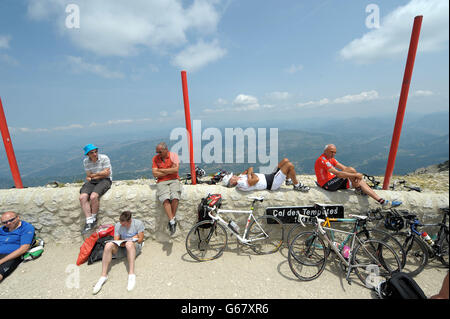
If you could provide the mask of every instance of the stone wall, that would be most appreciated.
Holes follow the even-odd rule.
[[[341,190],[337,192],[328,192],[314,186],[314,178],[310,176],[300,176],[300,180],[310,186],[311,190],[307,193],[296,192],[292,190],[292,186],[284,186],[278,191],[261,191],[248,193],[226,188],[220,185],[183,185],[182,197],[177,214],[178,224],[177,231],[172,240],[183,243],[188,232],[197,219],[197,205],[204,196],[209,193],[221,193],[224,199],[222,209],[248,209],[251,202],[247,196],[264,196],[265,200],[255,212],[256,215],[263,215],[264,207],[275,206],[308,206],[317,203],[344,205],[345,215],[352,214],[358,214],[380,206],[374,200],[366,196],[355,195],[354,190]],[[60,243],[75,242],[81,243],[84,239],[80,232],[84,225],[84,217],[79,204],[79,190],[82,184],[71,184],[56,188],[44,187],[0,190],[0,211],[13,210],[20,214],[22,219],[32,223],[36,227],[38,234],[44,238],[47,242],[52,241]],[[153,180],[137,180],[135,181],[115,181],[109,191],[101,198],[98,225],[115,223],[122,211],[129,210],[133,212],[133,216],[143,221],[146,226],[146,238],[163,242],[169,240],[167,225],[167,218],[160,203],[156,200],[156,186]],[[395,198],[403,201],[402,208],[413,211],[426,222],[440,220],[439,208],[449,207],[449,192],[429,192],[383,191],[379,190],[380,196],[389,199]],[[245,216],[233,219],[243,224]]]

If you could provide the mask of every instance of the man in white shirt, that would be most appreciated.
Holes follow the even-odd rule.
[[[84,152],[87,157],[84,159],[83,163],[86,174],[86,182],[80,190],[80,196],[79,198],[81,206],[86,218],[86,223],[82,233],[86,233],[93,229],[97,220],[97,214],[99,210],[99,203],[100,197],[108,191],[112,183],[112,170],[110,160],[106,155],[98,153],[98,148],[92,144],[89,144],[84,147]]]
[[[309,187],[301,184],[297,179],[294,165],[285,157],[278,165],[276,170],[273,173],[269,174],[254,173],[252,166],[239,175],[233,175],[233,173],[226,175],[223,179],[223,184],[228,187],[232,187],[236,186],[239,190],[245,191],[260,190],[278,190],[288,177],[294,186],[293,189],[297,191],[308,192]]]

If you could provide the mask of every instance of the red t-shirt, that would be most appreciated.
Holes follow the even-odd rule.
[[[179,164],[179,159],[177,154],[172,152],[168,152],[168,156],[163,161],[160,155],[157,155],[153,157],[152,164],[152,168],[170,168],[175,164]],[[157,182],[167,181],[168,180],[179,179],[179,177],[178,172],[176,173],[170,174],[162,177],[158,177]]]
[[[323,185],[331,179],[335,177],[335,175],[330,172],[329,171],[330,168],[334,168],[338,163],[338,161],[334,158],[328,160],[324,154],[323,154],[316,160],[315,165],[315,172],[318,184],[322,187]]]

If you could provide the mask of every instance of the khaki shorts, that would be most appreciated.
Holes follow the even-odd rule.
[[[115,259],[119,259],[127,257],[127,251],[126,247],[118,247],[116,254],[113,254],[112,258]],[[140,255],[142,250],[142,244],[135,242],[136,256],[136,257]]]
[[[160,202],[164,202],[166,200],[180,199],[181,195],[181,184],[177,178],[176,180],[172,180],[164,181],[157,183],[157,198],[158,198]]]

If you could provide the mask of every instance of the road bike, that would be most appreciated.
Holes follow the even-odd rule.
[[[296,277],[303,281],[309,281],[318,278],[324,270],[326,263],[331,251],[333,251],[339,259],[341,265],[341,269],[346,273],[346,281],[351,284],[350,274],[353,270],[358,278],[369,288],[374,288],[382,281],[390,277],[393,273],[401,270],[401,262],[394,249],[386,243],[376,239],[364,239],[358,236],[358,225],[368,218],[368,216],[348,215],[354,219],[354,226],[351,232],[325,226],[325,220],[314,216],[299,215],[300,221],[305,227],[304,220],[308,220],[315,225],[315,230],[301,232],[294,238],[289,246],[288,260],[290,268]],[[345,251],[340,248],[340,244],[332,240],[327,233],[327,230],[350,235],[350,244]]]
[[[387,229],[394,230],[393,236],[397,238],[402,244],[406,258],[403,265],[403,271],[413,277],[422,272],[431,259],[435,258],[439,260],[445,267],[449,267],[449,226],[448,224],[449,208],[440,209],[443,214],[441,223],[423,224],[417,217],[417,215],[404,211],[398,211],[394,209],[387,211],[377,211],[380,215],[385,216],[385,222],[384,224]],[[428,233],[418,230],[422,227],[440,227],[436,234],[427,237]],[[406,225],[406,231],[399,231]],[[400,224],[396,227],[393,227],[394,224]],[[400,217],[404,221],[401,223]]]
[[[404,266],[406,258],[402,243],[389,232],[368,227],[368,223],[380,219],[379,215],[375,215],[371,211],[367,213],[367,218],[359,219],[355,226],[357,231],[356,235],[363,240],[374,239],[384,242],[393,248]],[[316,203],[314,206],[319,215],[325,217],[324,226],[331,226],[331,223],[350,223],[355,224],[356,220],[355,218],[330,218],[327,213],[324,205]],[[292,240],[296,235],[304,230],[303,224],[300,223],[291,228],[288,233],[286,241],[288,246],[289,246]],[[351,240],[352,235],[348,234],[344,241],[340,242],[340,250]],[[336,240],[334,231],[328,229],[328,236],[334,243]]]
[[[282,223],[278,218],[268,215],[264,215],[260,217],[255,217],[253,213],[256,202],[262,202],[264,197],[247,197],[253,201],[249,210],[234,210],[220,209],[216,207],[208,207],[208,214],[211,220],[205,220],[195,224],[189,232],[186,239],[186,249],[189,255],[194,259],[198,261],[204,261],[216,259],[222,255],[227,246],[228,238],[228,233],[237,238],[238,242],[249,247],[259,254],[266,254],[273,253],[279,250],[283,242],[284,234],[284,227]],[[224,219],[221,214],[242,214],[247,215],[247,221],[245,226],[243,232],[239,232],[240,228],[234,221]]]

